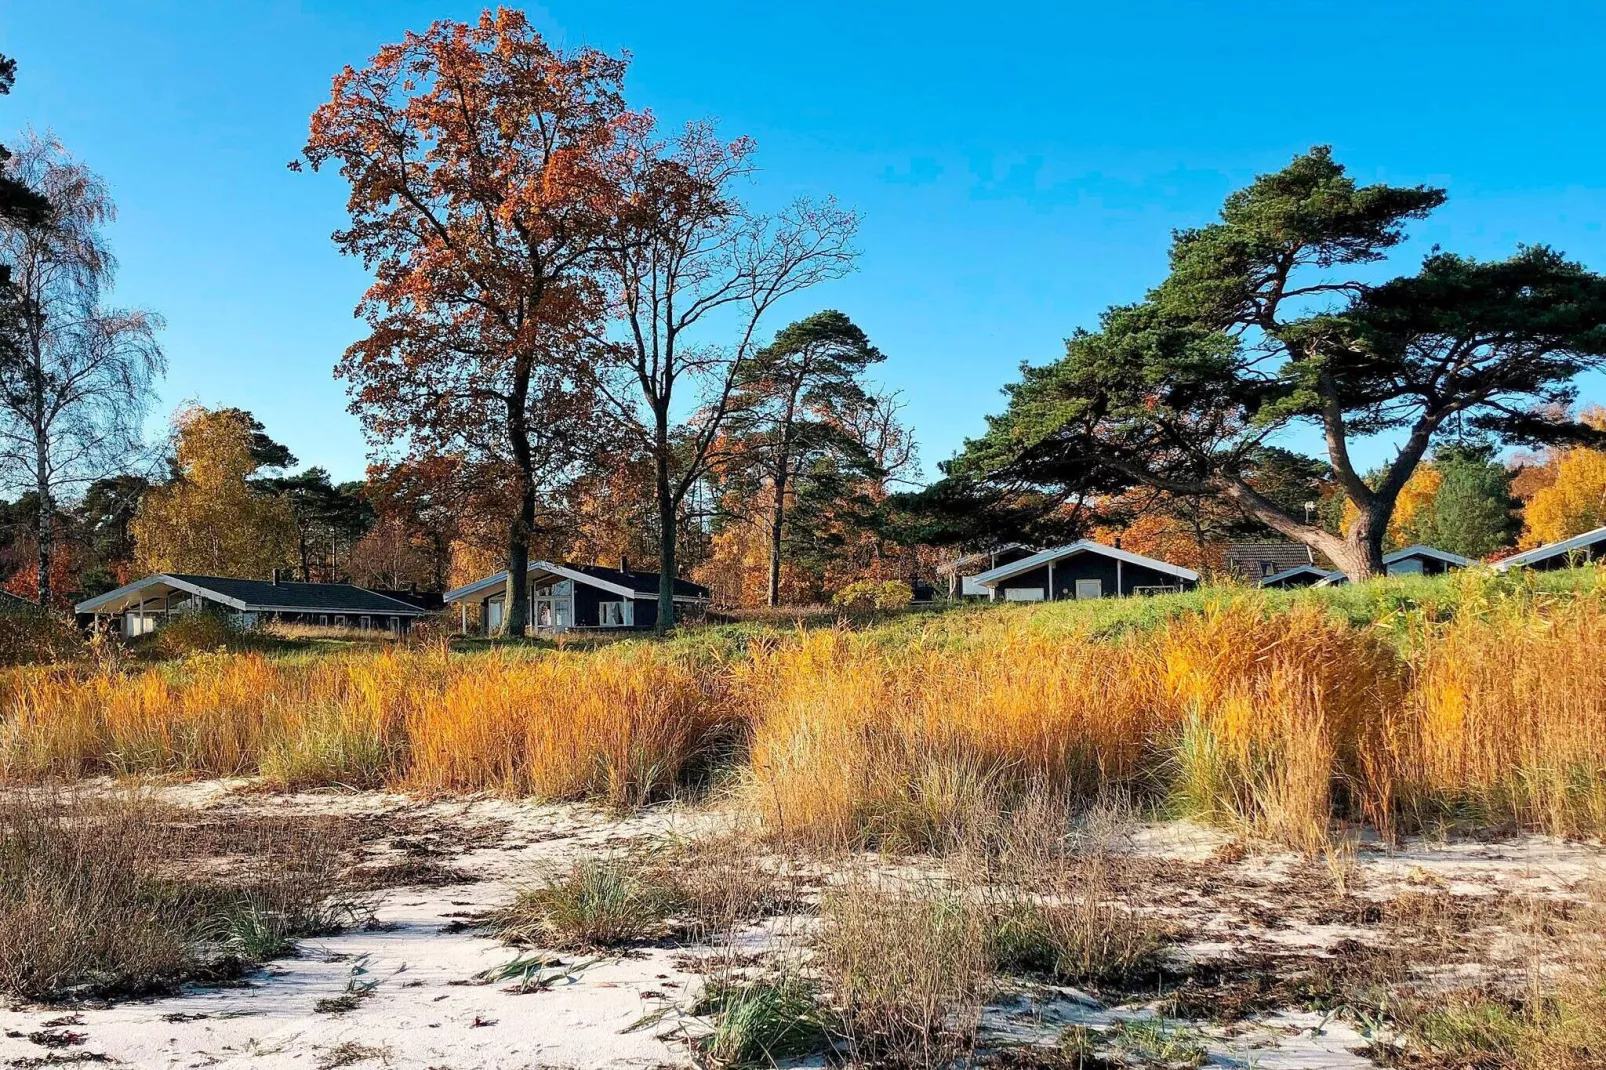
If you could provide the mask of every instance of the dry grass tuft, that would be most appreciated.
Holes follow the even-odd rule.
[[[993,990],[994,970],[987,911],[951,889],[930,882],[889,886],[857,873],[823,899],[817,963],[844,1040],[855,1058],[876,1065],[942,1066],[972,1050],[984,1007]]]
[[[133,994],[166,989],[188,978],[228,976],[251,964],[290,953],[296,937],[334,930],[358,916],[358,907],[340,896],[336,852],[323,838],[259,825],[234,847],[245,858],[226,872],[198,874],[182,833],[159,808],[136,799],[82,800],[41,793],[0,799],[0,991],[30,999]]]

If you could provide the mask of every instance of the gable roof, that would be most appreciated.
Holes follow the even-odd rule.
[[[529,575],[548,574],[565,578],[627,598],[653,598],[659,594],[660,574],[621,570],[591,565],[563,564],[538,561],[530,564],[528,570]],[[493,575],[448,592],[444,597],[448,603],[491,591],[506,584],[508,573],[504,570]],[[701,601],[710,598],[710,588],[676,578],[673,582],[673,596],[676,601]]]
[[[1224,556],[1228,570],[1249,578],[1258,578],[1266,572],[1266,566],[1270,566],[1271,572],[1276,573],[1314,564],[1311,550],[1303,544],[1285,540],[1230,543]]]
[[[1019,542],[1009,542],[987,550],[964,555],[953,561],[938,565],[935,571],[939,575],[975,575],[962,570],[978,566],[991,566],[993,559],[998,555],[1015,551],[1022,551],[1028,554],[1037,552],[1035,548]]]
[[[1089,540],[1080,541],[1042,551],[1026,558],[997,567],[973,577],[975,581],[985,586],[991,586],[1003,580],[1046,564],[1082,553],[1094,553],[1128,563],[1145,567],[1194,582],[1200,578],[1197,572],[1162,561]]]
[[[1305,563],[1262,578],[1257,582],[1260,587],[1272,587],[1294,577],[1304,574],[1313,574],[1323,581],[1330,580],[1334,574],[1328,570],[1309,563]]]
[[[1416,544],[1384,555],[1382,560],[1385,566],[1412,557],[1427,557],[1462,567],[1472,564],[1471,560],[1463,556],[1422,544]]]
[[[299,583],[173,573],[148,576],[76,605],[76,613],[118,613],[138,604],[142,597],[165,590],[196,595],[239,611],[260,612],[307,612],[420,616],[428,614],[424,608],[351,584]]]
[[[1591,548],[1606,542],[1606,527],[1600,527],[1566,539],[1560,540],[1520,553],[1513,555],[1495,563],[1494,568],[1504,571],[1513,567],[1517,567]]]

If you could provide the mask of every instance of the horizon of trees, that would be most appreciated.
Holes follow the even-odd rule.
[[[337,367],[375,448],[364,479],[336,483],[322,466],[306,467],[246,409],[187,404],[174,413],[166,447],[144,443],[140,425],[164,368],[156,314],[108,304],[117,264],[103,234],[116,209],[103,181],[54,140],[27,134],[0,159],[0,472],[13,498],[0,501],[0,576],[6,589],[60,608],[153,570],[215,572],[440,590],[539,558],[634,564],[708,583],[722,602],[747,605],[819,602],[855,579],[922,579],[949,549],[1011,540],[1048,543],[1089,535],[1205,570],[1219,569],[1230,541],[1294,537],[1352,572],[1373,569],[1380,553],[1417,541],[1484,558],[1606,525],[1606,415],[1573,412],[1575,373],[1606,358],[1606,283],[1546,248],[1487,265],[1435,251],[1416,275],[1373,286],[1341,270],[1377,261],[1444,197],[1438,189],[1355,185],[1322,148],[1229,198],[1219,223],[1177,235],[1171,275],[1147,297],[1070,340],[1064,361],[1025,370],[1005,412],[927,487],[900,399],[868,378],[886,357],[845,313],[826,308],[777,329],[769,321],[777,302],[852,271],[857,217],[826,198],[759,215],[736,191],[753,172],[754,145],[697,122],[667,136],[623,99],[624,57],[552,48],[519,13],[503,10],[468,24],[441,22],[336,77],[330,101],[315,112],[303,160],[338,167],[350,186],[350,225],[335,241],[375,272],[359,313],[369,330]],[[1392,431],[1404,436],[1398,458],[1373,472],[1354,469],[1350,440]],[[1310,458],[1277,446],[1278,432],[1302,421],[1326,428],[1330,456]],[[508,630],[521,631],[524,584],[510,581]],[[0,96],[10,87],[16,65],[0,56]],[[392,180],[401,160],[412,187]]]

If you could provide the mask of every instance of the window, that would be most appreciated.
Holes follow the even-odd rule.
[[[368,615],[364,615],[360,617],[360,628],[363,630],[369,630],[371,627],[371,617]]]
[[[606,627],[621,627],[625,626],[624,603],[621,601],[599,603],[599,626]]]
[[[342,615],[336,615],[334,619],[335,626],[340,627],[346,627],[348,622],[346,616]]]
[[[1044,600],[1044,590],[1040,588],[1005,588],[1005,601],[1018,602],[1034,602]]]
[[[320,626],[328,626],[330,622],[330,618],[328,614],[321,614],[319,617],[319,622]]]
[[[1077,579],[1075,583],[1075,595],[1077,599],[1096,599],[1102,597],[1102,581],[1098,579]]]

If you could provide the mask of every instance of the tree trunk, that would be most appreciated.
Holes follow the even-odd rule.
[[[774,607],[779,605],[784,516],[786,485],[786,464],[783,460],[774,473],[774,500],[771,516],[769,535],[769,569],[767,593],[767,605]]]
[[[509,441],[517,471],[519,501],[516,514],[510,528],[507,552],[507,585],[504,597],[503,635],[526,636],[529,622],[528,575],[529,548],[535,521],[535,497],[534,462],[528,428],[528,402],[534,365],[534,354],[524,353],[519,355],[514,368],[512,388],[506,400]]]
[[[796,416],[799,396],[808,374],[806,365],[791,383],[779,432],[779,446],[773,478],[775,498],[772,513],[770,536],[770,553],[767,604],[772,607],[779,606],[781,561],[786,488],[794,423]]]
[[[1333,561],[1353,583],[1384,575],[1387,571],[1383,561],[1382,543],[1388,524],[1388,516],[1375,506],[1369,510],[1361,510],[1352,524],[1344,542],[1344,549],[1340,555],[1328,552]]]
[[[535,489],[532,481],[526,476],[521,480],[519,508],[514,522],[511,526],[506,558],[508,576],[504,599],[503,635],[524,637],[527,633],[529,618],[528,572],[530,540],[534,529],[535,509]]]
[[[36,591],[40,610],[50,612],[52,599],[51,572],[53,552],[53,501],[50,484],[48,441],[43,434],[35,431],[36,488],[38,504],[36,522],[37,576]]]
[[[658,609],[654,629],[655,634],[662,635],[675,624],[674,582],[676,567],[676,505],[670,479],[669,467],[667,410],[657,414],[658,421],[656,441],[656,471],[660,532]]]

